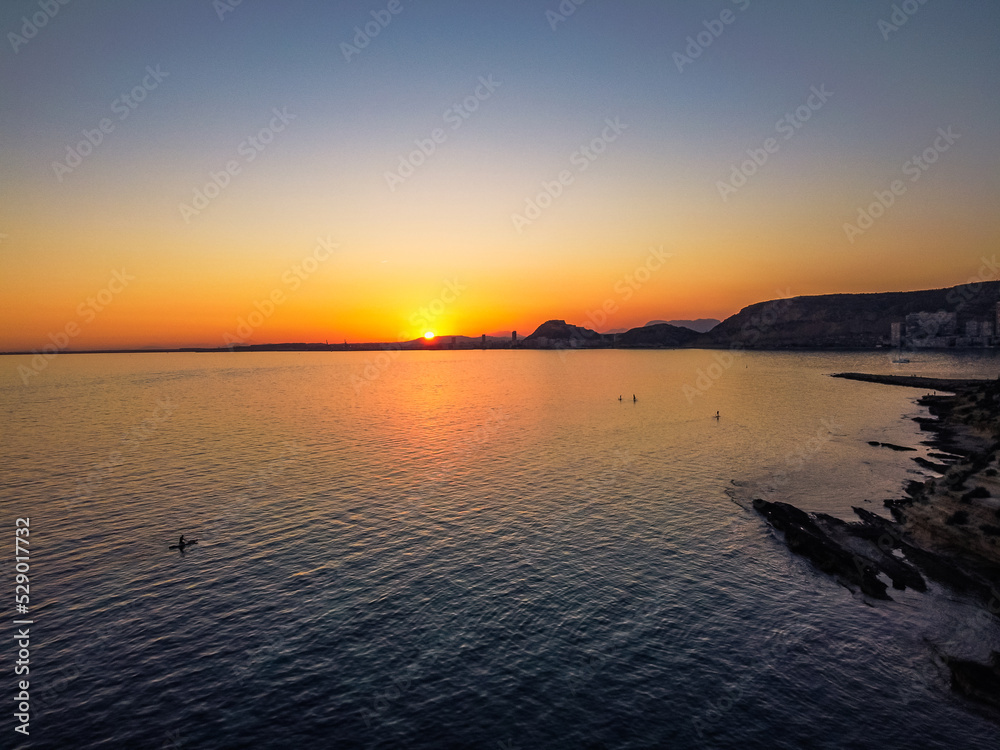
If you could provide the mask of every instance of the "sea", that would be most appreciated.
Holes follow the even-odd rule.
[[[998,748],[1000,720],[952,692],[941,654],[983,659],[1000,647],[1000,630],[976,602],[931,582],[928,593],[890,590],[893,601],[870,601],[793,555],[748,504],[756,496],[789,503],[850,519],[853,505],[877,512],[911,480],[933,476],[911,459],[933,452],[915,421],[925,391],[830,378],[840,371],[997,378],[998,355],[914,352],[904,364],[895,352],[785,353],[691,350],[60,354],[26,383],[17,369],[31,357],[0,356],[0,499],[8,542],[2,576],[9,597],[14,585],[13,539],[19,518],[30,523],[30,602],[24,615],[5,604],[2,748],[622,748]],[[14,678],[14,619],[30,620],[30,675]],[[30,736],[15,732],[16,679],[30,681]],[[896,452],[868,441],[915,447],[917,452]],[[181,534],[198,544],[172,550]]]

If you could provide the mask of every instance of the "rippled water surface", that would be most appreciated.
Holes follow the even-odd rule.
[[[921,472],[908,455],[869,446],[868,439],[920,447],[918,391],[828,378],[844,370],[997,377],[997,358],[922,354],[903,367],[878,354],[735,354],[704,351],[405,352],[379,361],[365,353],[174,354],[60,356],[26,387],[16,373],[19,357],[0,357],[3,418],[2,521],[31,516],[32,717],[30,747],[659,748],[996,748],[1000,724],[951,694],[934,652],[939,648],[981,658],[998,644],[996,626],[981,626],[971,603],[935,587],[925,595],[893,592],[894,602],[867,602],[788,553],[756,516],[731,500],[762,493],[849,518],[852,504],[875,509]],[[166,549],[182,533],[200,542],[183,554]]]

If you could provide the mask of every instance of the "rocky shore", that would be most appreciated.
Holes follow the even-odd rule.
[[[752,506],[782,535],[790,550],[809,559],[815,566],[848,587],[876,600],[892,599],[890,589],[925,591],[929,579],[982,602],[983,616],[1000,625],[1000,381],[957,380],[844,373],[833,376],[885,385],[915,387],[949,395],[927,394],[919,400],[933,417],[916,419],[936,452],[930,454],[938,463],[915,457],[920,465],[942,475],[924,482],[910,482],[902,498],[884,501],[892,520],[855,506],[858,521],[850,523],[824,514],[809,514],[789,504],[755,499]],[[951,673],[952,688],[969,698],[1000,710],[1000,653],[994,652],[989,663],[983,664],[940,654]],[[907,447],[873,442],[872,446],[902,450]]]

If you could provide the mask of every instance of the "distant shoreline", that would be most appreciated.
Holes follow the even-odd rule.
[[[52,344],[64,335],[64,347],[75,332],[48,334],[51,341],[32,351],[4,351],[0,355],[175,353],[206,353],[275,351],[487,350],[498,349],[574,350],[586,349],[682,349],[820,352],[882,351],[898,353],[916,351],[952,352],[1000,350],[1000,280],[978,281],[944,289],[866,294],[830,294],[779,298],[752,304],[720,322],[714,319],[655,321],[631,329],[602,333],[558,319],[547,320],[527,336],[488,334],[477,335],[441,334],[429,340],[420,338],[397,342],[367,342],[351,344],[305,343],[236,344],[237,339],[227,336],[230,345],[70,350]],[[604,313],[587,315],[589,324],[604,327],[608,317]],[[711,322],[715,323],[704,331],[679,324]]]
[[[887,348],[869,347],[756,347],[731,345],[661,346],[643,346],[639,345],[621,346],[590,346],[584,347],[532,346],[512,345],[508,342],[489,346],[452,345],[445,343],[426,344],[418,340],[414,342],[341,344],[269,344],[227,347],[186,347],[151,349],[122,349],[62,350],[55,352],[41,350],[0,352],[0,356],[31,356],[61,354],[138,354],[205,353],[310,352],[428,351],[605,351],[609,350],[678,351],[717,351],[814,353],[889,352]],[[942,353],[960,353],[994,351],[1000,352],[999,348],[969,347],[957,347],[937,348],[923,347],[919,352]],[[909,385],[909,383],[872,380],[881,376],[860,376],[853,379],[896,385]],[[850,373],[835,376],[852,378]],[[913,376],[897,376],[901,379]],[[950,390],[945,387],[937,390]]]

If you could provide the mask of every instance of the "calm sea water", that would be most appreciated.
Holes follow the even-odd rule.
[[[724,368],[709,351],[405,352],[392,359],[364,353],[301,353],[60,356],[26,387],[15,372],[23,358],[0,357],[3,525],[31,516],[32,716],[30,743],[19,743],[7,710],[2,746],[29,748],[689,748],[996,748],[1000,725],[951,693],[935,649],[981,658],[998,645],[997,628],[980,624],[973,604],[934,586],[927,595],[893,592],[896,602],[866,602],[789,553],[758,518],[732,501],[762,494],[848,517],[851,504],[877,509],[920,471],[907,455],[869,446],[868,439],[919,446],[917,391],[831,379],[827,374],[844,370],[997,377],[997,357],[918,354],[904,367],[879,354],[739,354]],[[166,549],[182,533],[200,543],[183,554]]]

